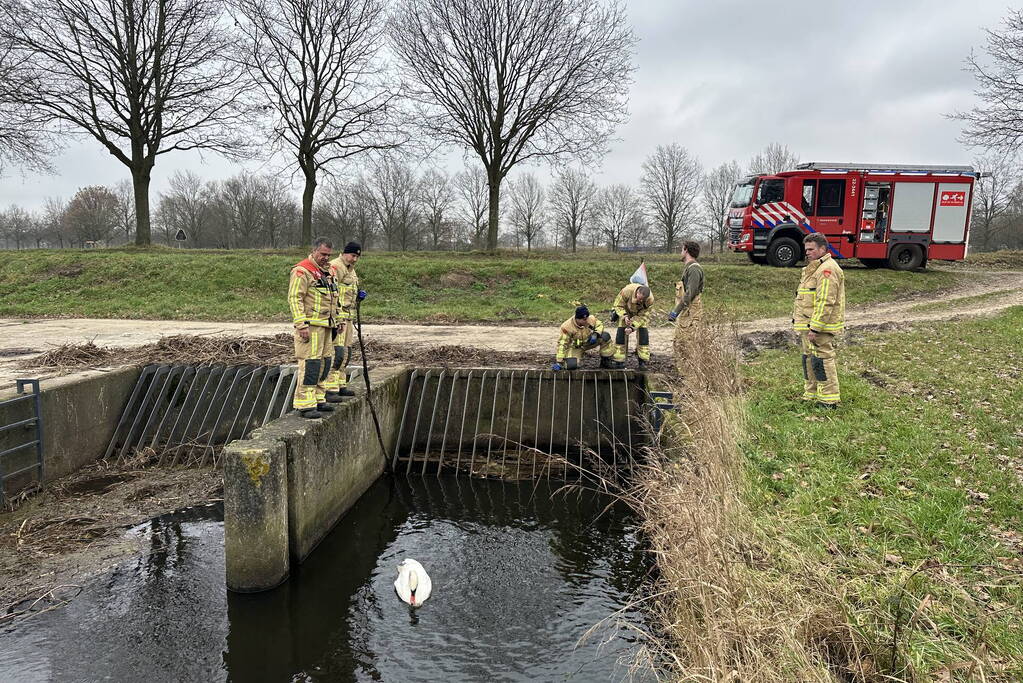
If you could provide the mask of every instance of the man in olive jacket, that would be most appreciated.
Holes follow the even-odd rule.
[[[833,408],[841,401],[834,342],[835,335],[843,330],[845,304],[844,273],[830,253],[827,239],[819,233],[812,233],[803,238],[807,264],[803,270],[793,309],[793,326],[801,340],[804,380],[803,400],[814,400],[822,406]]]

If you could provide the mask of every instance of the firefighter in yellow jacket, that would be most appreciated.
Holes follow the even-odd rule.
[[[817,232],[804,237],[807,265],[803,268],[793,310],[793,325],[801,341],[804,381],[803,399],[817,401],[820,405],[833,408],[840,402],[840,395],[834,338],[844,327],[845,292],[843,271],[829,253],[828,240]]]
[[[676,323],[673,343],[676,365],[680,374],[686,370],[683,361],[687,353],[691,353],[689,336],[695,327],[701,323],[703,314],[702,297],[704,286],[704,272],[697,260],[700,252],[700,244],[694,241],[687,240],[683,243],[682,254],[684,264],[681,280],[676,283],[676,292],[674,308],[668,314],[668,320]]]
[[[632,283],[621,289],[614,302],[610,321],[617,323],[614,358],[616,368],[624,368],[628,345],[628,337],[635,333],[637,337],[636,355],[639,357],[638,368],[644,371],[650,359],[648,319],[655,299],[648,286],[636,283]]]
[[[584,305],[576,308],[574,316],[563,323],[560,328],[555,361],[552,365],[552,370],[559,371],[563,369],[574,370],[579,367],[586,351],[595,348],[600,348],[600,368],[611,368],[611,360],[614,350],[609,333],[605,332],[603,324],[594,316],[590,314],[589,309]]]
[[[308,257],[293,267],[289,284],[288,301],[295,329],[294,341],[298,367],[293,406],[305,418],[320,418],[323,412],[334,410],[326,396],[325,383],[328,377],[333,349],[332,338],[337,326],[338,304],[338,288],[328,269],[333,246],[327,238],[317,238]]]
[[[343,397],[354,397],[354,392],[347,388],[346,368],[350,358],[354,327],[356,303],[366,298],[366,291],[359,289],[359,281],[355,266],[361,256],[361,245],[355,242],[349,242],[344,248],[341,256],[330,262],[330,271],[338,284],[340,300],[339,325],[333,346],[333,358],[331,370],[326,383],[327,398],[339,400]]]

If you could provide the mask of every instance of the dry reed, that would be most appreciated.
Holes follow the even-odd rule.
[[[744,427],[736,345],[722,342],[730,337],[724,330],[698,328],[678,350],[682,372],[667,380],[680,411],[666,420],[656,445],[650,449],[633,487],[622,496],[644,518],[644,530],[656,559],[658,579],[643,604],[653,619],[654,627],[637,659],[673,681],[821,681],[878,679],[872,657],[846,618],[838,586],[796,548],[788,547],[751,515],[742,500],[743,478],[739,442]]]

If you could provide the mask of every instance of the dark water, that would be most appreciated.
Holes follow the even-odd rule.
[[[593,681],[622,679],[627,671],[617,662],[637,647],[629,630],[608,624],[580,642],[588,629],[624,606],[639,590],[648,567],[632,518],[590,493],[551,496],[557,485],[426,478],[380,479],[283,587],[258,595],[229,595],[224,588],[221,511],[218,507],[192,509],[154,520],[132,531],[152,543],[152,555],[118,567],[89,584],[68,607],[32,617],[0,632],[0,679],[16,681],[489,681]],[[393,589],[397,563],[406,556],[418,559],[432,576],[433,596],[415,611],[399,601]],[[642,624],[637,613],[627,611],[621,616],[632,624]]]

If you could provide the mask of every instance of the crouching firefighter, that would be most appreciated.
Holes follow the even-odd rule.
[[[351,356],[356,304],[366,297],[366,292],[360,289],[355,266],[361,255],[361,245],[355,242],[350,242],[344,246],[342,255],[330,262],[330,271],[338,285],[340,301],[339,322],[338,331],[333,342],[333,355],[332,366],[326,384],[328,400],[340,400],[344,397],[351,397],[355,395],[347,386],[347,378],[346,369]]]
[[[575,311],[574,317],[568,319],[561,326],[555,361],[552,365],[552,370],[557,371],[564,369],[575,370],[580,366],[586,351],[595,348],[599,348],[601,368],[609,368],[614,350],[609,333],[605,332],[603,324],[591,314],[586,306],[579,306]]]
[[[615,299],[610,321],[617,324],[614,355],[615,368],[624,368],[628,346],[628,337],[635,333],[637,338],[636,354],[639,360],[638,365],[639,370],[645,370],[650,359],[648,322],[649,314],[654,302],[654,297],[649,287],[641,284],[633,283],[623,288]]]
[[[327,397],[325,384],[330,371],[333,352],[332,338],[337,325],[338,305],[338,288],[329,271],[333,243],[322,237],[314,240],[310,255],[292,268],[288,292],[288,301],[295,329],[294,336],[295,352],[298,366],[293,406],[304,418],[320,418],[322,413],[334,410]]]

